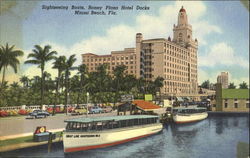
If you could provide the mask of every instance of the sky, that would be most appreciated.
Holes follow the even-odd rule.
[[[218,75],[223,71],[229,72],[229,82],[233,82],[237,85],[245,80],[249,85],[249,11],[238,1],[40,1],[36,2],[30,1],[2,1],[0,17],[0,45],[5,45],[6,41],[11,45],[15,45],[15,48],[23,50],[25,54],[20,60],[21,62],[18,73],[14,74],[13,70],[9,68],[7,74],[6,78],[9,82],[18,81],[20,76],[25,75],[31,78],[35,75],[40,75],[40,70],[36,65],[24,64],[28,54],[34,49],[34,45],[51,45],[53,50],[57,51],[58,55],[64,55],[68,57],[75,53],[77,58],[76,66],[81,64],[81,54],[85,53],[108,54],[112,51],[126,48],[135,47],[135,35],[138,31],[143,34],[144,39],[155,38],[164,38],[173,37],[173,25],[177,23],[178,13],[182,5],[186,10],[189,22],[193,29],[193,37],[197,39],[199,44],[198,49],[198,80],[199,84],[206,80],[215,83]],[[123,5],[128,6],[134,6],[134,10],[120,10],[116,11],[116,15],[75,15],[74,10],[70,10],[72,5],[79,6],[102,6],[100,7],[112,6],[119,7]],[[69,6],[68,10],[50,10],[42,9],[42,5],[63,6]],[[49,62],[45,68],[54,78],[57,74],[57,70],[51,68],[53,62]],[[137,5],[142,7],[147,6],[150,10],[135,10]]]

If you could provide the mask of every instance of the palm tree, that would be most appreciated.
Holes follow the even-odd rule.
[[[55,55],[58,53],[55,51],[50,51],[51,47],[52,46],[47,45],[42,48],[41,46],[37,45],[35,45],[35,49],[33,49],[33,53],[30,53],[28,56],[28,58],[33,58],[30,60],[25,61],[26,64],[34,64],[38,65],[38,66],[41,70],[41,106],[43,105],[44,101],[44,71],[46,62],[50,61],[51,60],[55,59]]]
[[[65,106],[67,109],[68,99],[69,83],[70,70],[72,70],[73,65],[76,60],[75,55],[76,54],[72,55],[66,60],[65,67]],[[66,113],[67,115],[67,111],[66,109]]]
[[[229,83],[228,89],[235,89],[236,87],[233,82],[231,83]]]
[[[54,63],[52,64],[54,64],[52,68],[56,69],[58,70],[57,81],[56,92],[58,97],[58,93],[60,88],[60,84],[62,76],[62,72],[65,70],[66,66],[66,57],[64,56],[60,56],[56,58]]]
[[[55,113],[56,103],[60,102],[59,101],[58,92],[59,94],[60,85],[62,77],[62,72],[65,70],[66,66],[66,57],[64,56],[60,56],[56,58],[52,68],[57,69],[58,71],[57,79],[56,88],[56,101],[54,105],[53,112],[53,116]]]
[[[80,76],[80,88],[77,99],[77,104],[78,106],[80,94],[82,94],[83,89],[87,76],[88,78],[87,73],[87,68],[85,64],[81,64],[83,65],[79,65],[78,69],[78,73]]]
[[[158,90],[159,92],[160,93],[161,92],[160,87],[161,89],[164,85],[163,80],[164,82],[164,78],[159,76],[154,80],[154,85],[156,93]],[[160,94],[160,95],[161,95],[162,94]]]
[[[126,70],[126,66],[124,65],[120,65],[116,66],[116,67],[113,72],[115,79],[114,77],[114,82],[113,86],[114,84],[116,91],[117,92],[122,90],[122,87],[120,83],[123,83],[124,77],[124,71]]]
[[[23,85],[23,87],[28,87],[29,83],[29,78],[27,76],[23,75],[22,77],[21,75],[20,81]]]
[[[243,81],[243,82],[239,84],[239,89],[248,89],[248,87],[247,83]]]
[[[98,85],[95,85],[99,88],[98,92],[102,92],[107,91],[109,87],[109,83],[110,79],[108,73],[107,75],[107,71],[108,65],[106,64],[101,64],[103,65],[99,65],[97,68],[97,72],[95,72],[96,76],[96,84]]]
[[[12,89],[13,87],[14,89],[19,87],[19,86],[18,82],[14,82],[10,85]]]
[[[8,42],[5,47],[3,46],[1,46],[0,51],[0,73],[3,68],[2,83],[4,83],[5,77],[5,72],[7,67],[9,66],[13,68],[15,73],[17,73],[17,67],[20,63],[18,59],[18,57],[23,56],[23,51],[19,50],[14,50],[14,45],[10,47],[9,48]]]
[[[93,95],[96,91],[97,93],[96,89],[97,91],[96,79],[95,81],[96,76],[96,72],[93,72],[89,73],[89,74],[87,78],[87,82],[84,87],[87,91],[88,93],[89,91],[90,95]]]

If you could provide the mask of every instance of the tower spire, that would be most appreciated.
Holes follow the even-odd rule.
[[[188,20],[186,11],[184,7],[182,6],[179,11],[178,16],[178,20],[177,25],[174,25],[174,30],[173,28],[174,34],[173,41],[182,46],[185,47],[188,45],[190,45],[190,42],[192,42],[192,26],[188,24]]]
[[[183,6],[182,7],[179,12],[178,17],[178,25],[187,25],[188,23],[188,21],[186,11]]]

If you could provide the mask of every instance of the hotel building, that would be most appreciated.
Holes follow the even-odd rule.
[[[198,90],[197,75],[197,55],[198,43],[197,39],[193,40],[192,33],[192,26],[188,22],[186,11],[182,6],[178,14],[178,23],[173,28],[173,40],[169,36],[167,39],[163,38],[151,39],[143,39],[143,35],[140,33],[136,34],[136,48],[126,48],[122,51],[112,51],[110,55],[97,55],[90,53],[82,54],[83,64],[87,65],[89,71],[96,71],[96,68],[101,64],[109,64],[109,72],[111,73],[117,65],[126,65],[127,69],[126,73],[135,75],[138,78],[142,77],[149,81],[155,80],[159,76],[164,78],[164,85],[161,89],[161,93],[170,96],[195,96]]]
[[[228,72],[221,72],[221,75],[218,75],[217,79],[217,83],[221,83],[222,84],[222,88],[224,89],[228,88]]]

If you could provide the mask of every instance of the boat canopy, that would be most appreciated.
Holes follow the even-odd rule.
[[[86,118],[86,117],[70,119],[63,121],[66,122],[73,122],[86,123],[97,122],[114,121],[120,121],[125,120],[140,119],[155,118],[159,118],[158,116],[150,115],[124,115],[122,116],[116,116],[100,117]]]

